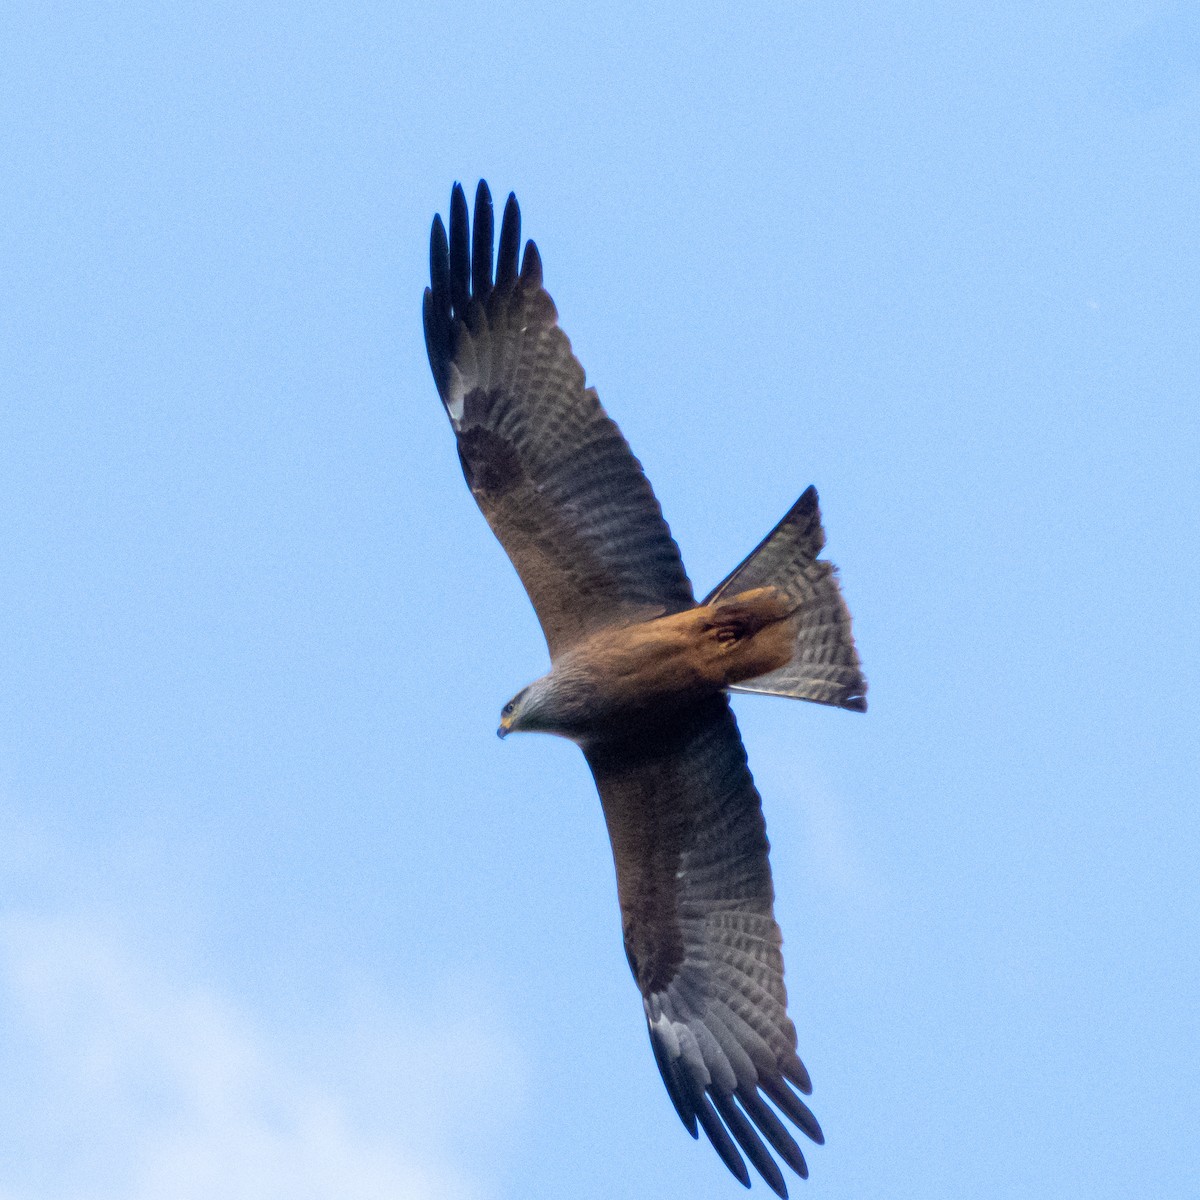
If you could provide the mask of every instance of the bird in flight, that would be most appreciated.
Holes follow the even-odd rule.
[[[727,694],[732,690],[793,697],[863,712],[866,686],[833,565],[818,557],[825,541],[815,488],[810,487],[756,549],[699,604],[643,468],[586,380],[544,285],[541,258],[532,240],[520,251],[520,208],[511,193],[504,208],[495,258],[493,204],[486,183],[479,182],[472,229],[462,186],[452,191],[448,233],[439,215],[433,221],[423,326],[432,374],[452,426],[467,485],[526,588],[548,644],[552,669],[503,706],[498,735],[527,730],[559,734],[579,744],[594,778],[611,840],[626,955],[642,999],[653,1054],[672,1104],[693,1138],[701,1127],[728,1169],[748,1188],[750,1180],[743,1153],[778,1197],[788,1193],[777,1158],[803,1178],[808,1165],[786,1121],[819,1145],[823,1132],[799,1094],[812,1092],[789,1017],[764,818]]]

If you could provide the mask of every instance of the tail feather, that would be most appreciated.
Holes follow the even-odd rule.
[[[792,606],[796,630],[794,655],[786,665],[763,676],[734,685],[731,690],[793,697],[861,712],[866,710],[866,684],[852,635],[850,614],[841,594],[833,564],[817,558],[825,543],[816,489],[810,486],[759,546],[705,599],[705,603],[760,587],[772,587],[784,595]]]

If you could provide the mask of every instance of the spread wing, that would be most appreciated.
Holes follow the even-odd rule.
[[[653,1052],[667,1089],[684,1126],[697,1137],[697,1121],[733,1174],[747,1187],[750,1179],[738,1146],[778,1196],[787,1195],[782,1173],[763,1140],[801,1177],[808,1176],[803,1154],[779,1113],[819,1144],[824,1138],[814,1117],[794,1091],[811,1092],[808,1074],[796,1053],[796,1030],[787,1015],[780,932],[773,916],[773,893],[764,818],[737,727],[726,697],[718,696],[665,726],[645,731],[637,740],[588,745],[585,752],[602,800],[614,854],[627,957],[642,994]]]
[[[449,239],[439,216],[434,220],[431,238],[431,285],[424,297],[425,337],[433,376],[455,432],[463,471],[476,501],[516,568],[534,606],[553,657],[597,629],[687,608],[695,601],[678,550],[645,475],[614,422],[606,414],[558,324],[555,305],[543,287],[540,257],[532,241],[527,244],[519,269],[520,217],[516,199],[510,194],[503,216],[494,278],[492,201],[485,182],[476,193],[474,235],[469,232],[466,199],[459,184],[452,193]]]

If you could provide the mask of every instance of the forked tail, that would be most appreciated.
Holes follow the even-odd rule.
[[[861,712],[866,710],[866,685],[852,635],[850,614],[841,594],[833,564],[817,558],[825,543],[816,490],[811,485],[754,551],[705,599],[705,603],[760,587],[774,587],[793,605],[796,628],[793,657],[786,665],[767,674],[733,685],[731,690],[793,697]]]

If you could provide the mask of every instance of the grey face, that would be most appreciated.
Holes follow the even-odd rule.
[[[560,663],[553,672],[530,683],[503,708],[497,734],[502,738],[515,731],[543,732],[578,741],[584,740],[597,728],[598,720],[608,716],[603,699],[593,680],[584,674],[561,669]]]
[[[500,722],[496,735],[502,739],[519,727],[519,719],[522,703],[529,689],[525,688],[502,707]]]
[[[515,700],[509,702],[502,707],[500,722],[497,732],[497,736],[502,739],[508,735],[512,730],[512,722],[515,711]]]

